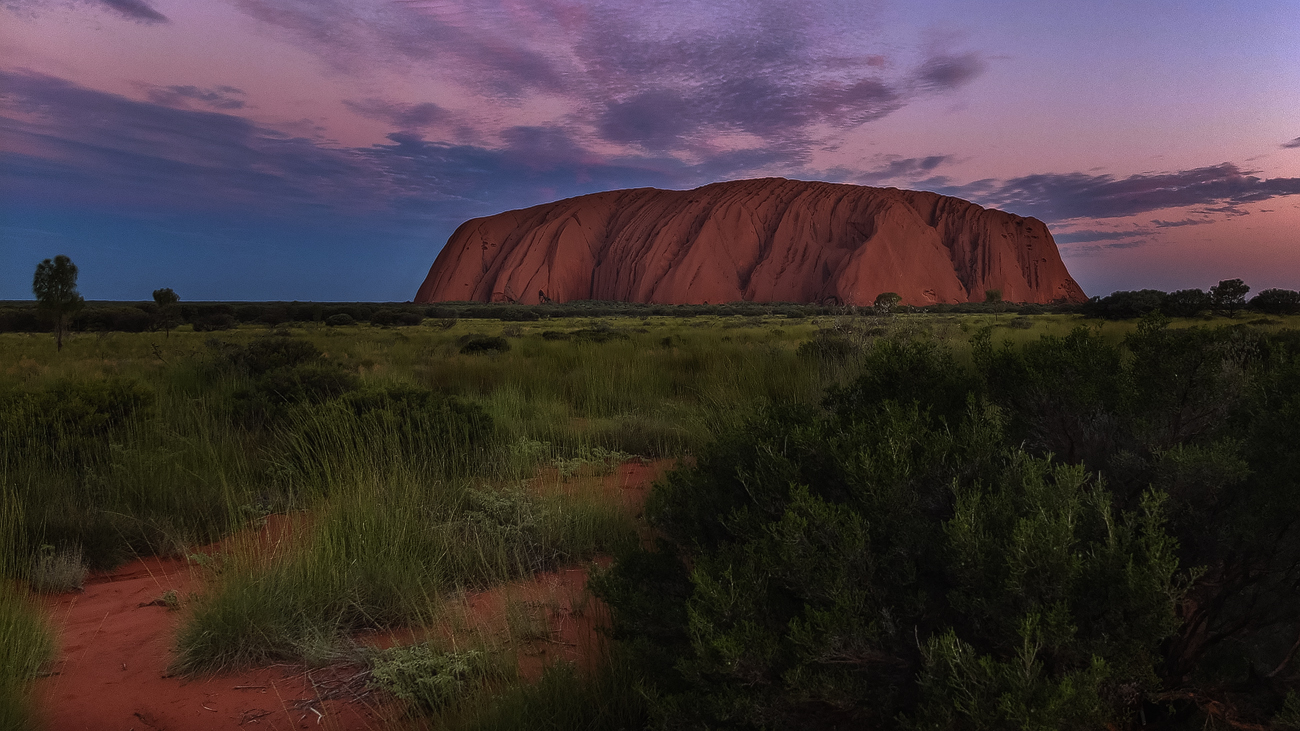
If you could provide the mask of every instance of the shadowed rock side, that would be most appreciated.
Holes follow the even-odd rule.
[[[835,297],[845,304],[869,305],[883,292],[897,292],[908,305],[983,301],[987,289],[1001,289],[1004,300],[1018,302],[1086,301],[1086,295],[1068,273],[1046,224],[933,193],[773,178],[718,183],[685,192],[644,188],[597,193],[467,221],[455,232],[434,263],[414,301],[538,301],[605,300],[671,304],[722,303],[736,301],[822,302]]]

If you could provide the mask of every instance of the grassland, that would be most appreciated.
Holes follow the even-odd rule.
[[[349,637],[358,630],[437,623],[447,597],[621,549],[636,540],[634,519],[607,495],[543,495],[525,486],[541,466],[600,469],[619,457],[688,457],[763,402],[817,403],[827,388],[854,375],[863,344],[888,333],[924,333],[949,343],[958,359],[970,359],[969,337],[992,326],[994,342],[1026,343],[1086,324],[1116,344],[1137,326],[1131,322],[1085,321],[1074,315],[975,315],[614,317],[512,322],[447,318],[409,327],[286,325],[203,332],[77,334],[58,353],[49,334],[0,333],[0,477],[5,519],[0,571],[11,590],[0,596],[0,722],[19,728],[23,684],[48,651],[50,640],[22,587],[64,585],[82,566],[101,570],[143,554],[185,555],[281,512],[308,516],[291,549],[270,557],[253,542],[228,541],[222,553],[199,559],[209,573],[206,593],[188,605],[177,643],[177,670],[200,672],[282,660],[324,662],[350,651]],[[628,673],[615,661],[592,678],[559,667],[534,687],[517,683],[483,708],[454,710],[456,723],[473,728],[516,728],[539,707],[562,719],[570,697],[619,697],[600,684],[629,685]],[[623,725],[636,708],[610,707],[607,727]],[[1266,330],[1300,325],[1294,316],[1257,324]],[[1238,323],[1221,319],[1177,322],[1176,327]],[[462,352],[474,341],[495,343],[478,352]]]

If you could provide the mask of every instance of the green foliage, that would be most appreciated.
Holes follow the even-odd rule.
[[[275,335],[256,339],[243,346],[213,341],[208,344],[216,353],[214,367],[216,371],[244,377],[248,385],[235,391],[234,397],[240,411],[248,420],[275,419],[285,417],[290,407],[300,404],[319,404],[356,389],[359,383],[358,377],[340,364],[323,358],[320,350],[307,340]]]
[[[1197,317],[1210,308],[1212,304],[1211,295],[1199,289],[1187,289],[1171,292],[1164,296],[1160,309],[1164,314],[1173,317],[1181,317],[1188,318]]]
[[[496,336],[479,336],[466,338],[460,348],[460,354],[507,353],[511,348],[510,344],[505,338]]]
[[[1264,290],[1250,300],[1249,305],[1252,309],[1268,314],[1277,315],[1289,315],[1300,314],[1300,292],[1289,290],[1273,288]]]
[[[1252,708],[1277,708],[1277,687],[1250,681],[1278,668],[1300,625],[1300,525],[1295,444],[1300,440],[1300,336],[1235,329],[1170,329],[1166,319],[1152,313],[1118,345],[1087,327],[1023,344],[994,347],[991,329],[976,333],[968,369],[940,344],[920,338],[881,338],[867,350],[859,377],[829,391],[822,410],[776,408],[724,435],[692,466],[669,475],[652,494],[646,511],[665,540],[656,549],[624,556],[596,586],[614,610],[615,628],[662,695],[655,712],[668,724],[781,728],[900,723],[915,728],[1096,728],[1129,723],[1140,702],[1167,687],[1236,683]]]
[[[985,291],[984,303],[989,304],[997,304],[1002,302],[1003,296],[1002,289],[989,289]]]
[[[1283,707],[1272,719],[1272,723],[1278,728],[1287,731],[1295,731],[1300,730],[1300,692],[1292,690],[1287,693]]]
[[[999,409],[971,401],[962,415],[939,416],[914,399],[878,398],[882,368],[838,395],[848,403],[841,413],[773,412],[724,440],[658,487],[646,510],[673,547],[624,558],[596,587],[615,611],[615,636],[626,638],[666,697],[657,710],[668,722],[765,728],[833,728],[846,723],[884,723],[906,713],[922,726],[964,728],[993,713],[987,727],[1034,727],[1029,721],[1074,703],[1082,724],[1123,717],[1138,690],[1153,686],[1157,645],[1175,630],[1176,562],[1154,498],[1136,515],[1120,515],[1084,471],[1004,447]],[[934,350],[878,346],[879,365],[944,359]],[[1008,685],[1014,666],[1023,674],[1027,641],[1037,666],[1018,686]],[[1028,708],[1022,714],[992,712],[1012,696]],[[980,689],[965,709],[953,698]]]
[[[506,674],[499,661],[481,650],[471,649],[455,652],[441,652],[426,644],[393,647],[375,654],[370,660],[371,667],[370,686],[383,690],[425,712],[441,710],[456,705],[491,681],[502,679]]]
[[[20,558],[25,545],[22,506],[17,495],[6,487],[0,485],[0,729],[17,731],[34,727],[29,683],[44,663],[51,658],[54,648],[53,634],[41,616],[41,608],[16,581],[24,575],[27,567]]]
[[[161,308],[177,304],[179,301],[179,296],[170,288],[162,288],[152,291],[152,297],[155,303]]]
[[[180,315],[178,306],[179,296],[170,288],[161,288],[153,291],[152,296],[156,306],[156,311],[153,318],[154,326],[166,330],[170,336],[170,330],[180,323]]]
[[[64,331],[69,317],[84,305],[84,299],[76,289],[78,269],[66,255],[58,255],[52,259],[44,259],[36,268],[33,283],[33,290],[39,307],[54,319],[58,351],[62,348]]]
[[[356,321],[352,316],[347,313],[337,313],[326,318],[324,323],[328,326],[335,327],[356,325]]]
[[[884,292],[877,296],[873,303],[873,309],[877,315],[887,315],[891,314],[901,301],[901,296],[894,292]],[[999,293],[998,301],[1000,301],[1000,291]]]
[[[109,447],[111,436],[125,427],[134,419],[149,415],[155,400],[153,392],[137,381],[119,378],[95,381],[60,380],[37,388],[16,388],[0,394],[0,444],[5,445],[5,454],[11,461],[37,459],[48,461],[58,459],[81,462],[102,458]]]
[[[1232,316],[1246,304],[1245,296],[1251,288],[1240,279],[1233,279],[1221,281],[1210,289],[1211,306],[1216,310]]]
[[[646,727],[646,703],[636,670],[625,658],[612,657],[592,671],[583,673],[569,663],[557,663],[547,667],[536,683],[515,682],[496,690],[475,704],[463,704],[459,712],[438,717],[439,727],[467,731],[569,731],[576,728],[585,731],[629,731]]]
[[[1104,297],[1094,297],[1080,308],[1086,316],[1112,320],[1133,319],[1161,309],[1165,301],[1166,294],[1158,290],[1145,289],[1137,291],[1118,291]]]

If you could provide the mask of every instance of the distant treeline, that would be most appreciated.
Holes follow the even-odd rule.
[[[508,303],[446,302],[432,304],[392,303],[241,302],[181,302],[162,309],[154,302],[89,302],[69,320],[73,332],[117,331],[142,332],[190,324],[196,331],[219,331],[247,324],[274,326],[295,323],[322,323],[331,327],[367,323],[374,326],[416,326],[429,319],[445,323],[459,319],[489,319],[514,322],[536,321],[554,318],[629,317],[780,316],[790,318],[873,313],[873,307],[832,304],[739,302],[723,304],[672,305],[590,300],[530,305]],[[1020,304],[1005,302],[979,302],[898,308],[893,311],[944,314],[1076,314],[1113,320],[1137,318],[1157,310],[1170,317],[1197,317],[1213,313],[1232,315],[1244,310],[1271,315],[1300,314],[1300,292],[1269,288],[1246,301],[1247,287],[1238,280],[1226,280],[1208,292],[1197,289],[1164,292],[1157,290],[1120,291],[1079,304]],[[0,303],[0,332],[51,332],[54,325],[33,303],[12,301]]]
[[[140,332],[187,324],[199,331],[225,330],[247,323],[274,326],[292,323],[322,323],[333,327],[365,323],[377,326],[415,326],[429,319],[445,322],[460,319],[490,319],[515,322],[535,321],[553,318],[579,318],[625,316],[641,317],[660,316],[687,318],[703,316],[782,316],[792,318],[872,312],[872,308],[837,305],[742,302],[725,304],[679,305],[648,304],[610,301],[575,301],[564,303],[525,305],[504,303],[448,302],[434,304],[273,302],[251,303],[180,302],[164,312],[153,302],[89,302],[70,319],[71,331],[111,331]],[[32,302],[0,302],[0,332],[50,332],[53,325]],[[1075,306],[999,303],[964,303],[900,309],[907,311],[966,313],[1016,312],[1023,315],[1075,310]]]
[[[1194,318],[1211,313],[1232,316],[1245,309],[1267,315],[1300,314],[1300,292],[1276,288],[1263,290],[1248,301],[1246,297],[1250,289],[1241,279],[1223,280],[1207,292],[1199,289],[1189,289],[1167,292],[1151,289],[1132,291],[1117,291],[1105,297],[1095,297],[1078,308],[1086,316],[1115,320],[1135,319],[1156,311],[1170,317]]]

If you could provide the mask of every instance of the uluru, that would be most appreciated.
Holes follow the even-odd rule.
[[[894,292],[911,305],[984,301],[986,290],[1000,290],[1003,300],[1028,303],[1081,302],[1088,298],[1068,272],[1045,223],[930,192],[768,178],[717,183],[686,191],[639,188],[596,193],[470,220],[457,229],[435,260],[414,302],[465,301],[536,303],[545,301],[602,300],[666,304],[728,303],[737,301],[873,303],[880,293]]]

